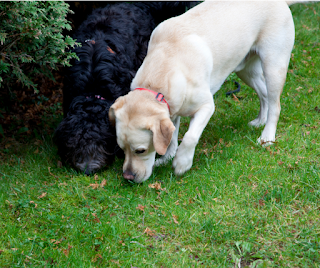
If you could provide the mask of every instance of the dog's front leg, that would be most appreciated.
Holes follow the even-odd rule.
[[[211,117],[214,111],[214,104],[212,95],[211,94],[208,96],[206,96],[208,102],[202,105],[198,111],[191,117],[190,125],[188,130],[184,136],[183,140],[178,148],[176,155],[173,161],[173,166],[175,170],[175,175],[181,175],[191,168],[193,161],[194,154],[196,146],[198,142],[203,131]]]
[[[165,154],[155,161],[155,166],[159,166],[167,163],[175,156],[178,146],[178,137],[180,122],[180,116],[177,116],[173,121],[174,127],[175,125],[175,130],[172,137],[171,142]]]

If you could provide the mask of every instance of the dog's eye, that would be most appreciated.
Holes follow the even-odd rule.
[[[136,155],[137,154],[141,154],[145,152],[147,150],[143,149],[139,149],[135,150]]]

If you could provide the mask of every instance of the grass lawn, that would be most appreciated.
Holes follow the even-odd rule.
[[[68,167],[60,167],[56,149],[50,135],[23,142],[8,141],[0,151],[0,267],[194,267],[320,267],[320,50],[320,3],[306,5],[298,4],[291,7],[296,27],[296,40],[283,93],[281,99],[282,109],[277,131],[277,140],[274,146],[263,148],[255,142],[263,130],[250,127],[247,123],[257,116],[259,109],[259,101],[255,91],[246,86],[234,74],[229,77],[241,83],[242,90],[236,97],[226,97],[225,93],[233,88],[232,82],[226,82],[215,97],[216,111],[205,130],[197,147],[192,169],[179,178],[175,176],[170,164],[155,169],[150,179],[142,184],[130,184],[122,178],[122,159],[117,159],[111,167],[92,176],[85,176]],[[181,126],[181,139],[187,128],[189,119],[183,118]],[[61,120],[61,115],[54,126]]]

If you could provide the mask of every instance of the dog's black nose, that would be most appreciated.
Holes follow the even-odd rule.
[[[123,177],[128,180],[134,180],[135,178],[135,174],[134,174],[130,171],[126,170],[123,174]]]
[[[92,171],[87,168],[89,167],[86,167],[85,172],[84,171],[85,175],[90,176],[92,172],[90,172]]]

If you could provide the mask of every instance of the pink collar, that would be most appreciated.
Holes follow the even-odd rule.
[[[150,90],[151,89],[141,88],[135,88],[135,90],[140,90],[140,91],[144,90],[150,92],[154,94],[156,100],[158,100],[158,101],[166,104],[168,108],[168,109],[170,113],[170,108],[168,103],[167,102],[164,98],[164,95],[163,94],[159,92],[160,93]]]
[[[94,95],[95,98],[103,100],[107,100],[104,98],[99,95]],[[86,96],[87,100],[89,97],[90,96]],[[92,97],[91,95],[90,97]]]

